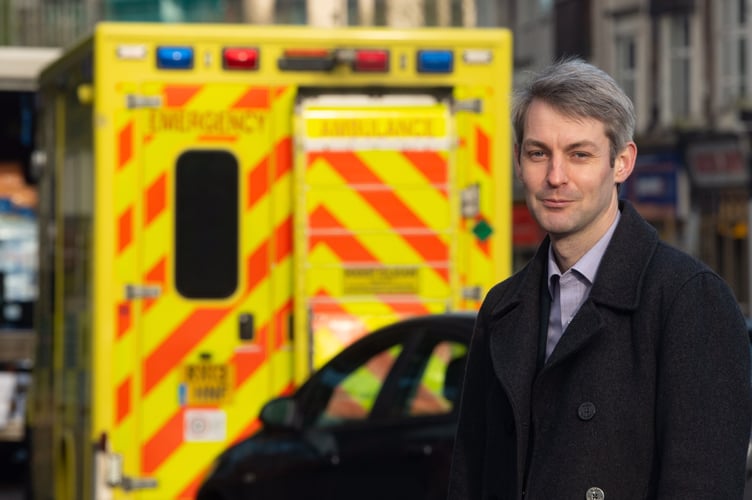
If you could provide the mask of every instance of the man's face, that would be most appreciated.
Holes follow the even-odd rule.
[[[529,107],[522,143],[515,148],[516,174],[525,188],[527,204],[533,216],[554,241],[566,239],[588,246],[594,244],[608,229],[618,208],[617,194],[615,185],[626,180],[632,170],[636,154],[636,148],[632,142],[617,156],[614,166],[610,165],[610,145],[602,122],[591,118],[571,118],[563,115],[546,103],[536,100]]]

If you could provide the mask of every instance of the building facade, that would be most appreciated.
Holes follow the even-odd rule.
[[[578,2],[581,10],[590,14],[591,37],[586,57],[612,74],[633,99],[638,117],[637,141],[640,153],[636,170],[623,192],[659,230],[664,239],[699,257],[722,275],[733,288],[746,313],[750,314],[751,254],[749,228],[750,214],[750,158],[752,77],[752,19],[749,14],[752,3],[748,0],[586,0]],[[557,40],[576,28],[557,17]]]

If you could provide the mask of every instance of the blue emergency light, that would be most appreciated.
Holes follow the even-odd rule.
[[[193,48],[182,46],[163,46],[157,48],[156,56],[158,68],[167,69],[189,69],[193,68],[194,52]]]
[[[417,56],[417,68],[419,73],[450,73],[453,69],[453,52],[450,50],[419,50]]]

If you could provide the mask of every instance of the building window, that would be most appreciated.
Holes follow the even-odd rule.
[[[721,0],[717,3],[718,7],[717,15],[718,23],[717,28],[719,35],[718,43],[719,51],[718,57],[719,91],[722,106],[735,103],[738,99],[745,97],[749,94],[748,88],[749,54],[748,45],[749,33],[747,0]]]
[[[669,63],[667,77],[670,93],[670,106],[671,116],[675,119],[689,117],[691,110],[690,106],[691,58],[691,28],[689,15],[681,14],[669,17],[668,24],[668,49]]]
[[[615,78],[624,91],[632,100],[637,108],[636,95],[637,82],[636,73],[637,68],[636,63],[637,56],[636,39],[634,35],[623,33],[625,34],[617,34],[615,40]]]

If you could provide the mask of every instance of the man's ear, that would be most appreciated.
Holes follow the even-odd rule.
[[[637,147],[634,142],[630,141],[615,158],[614,169],[614,179],[617,184],[620,184],[627,180],[633,171],[636,162],[637,154]]]

